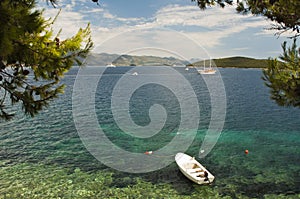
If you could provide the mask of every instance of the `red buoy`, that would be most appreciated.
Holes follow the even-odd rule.
[[[150,155],[154,152],[152,151],[147,151],[143,154]]]
[[[244,151],[246,155],[250,152],[246,149],[245,151]]]

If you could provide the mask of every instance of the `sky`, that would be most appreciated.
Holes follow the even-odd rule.
[[[60,38],[66,38],[75,34],[80,27],[85,27],[90,22],[92,33],[92,39],[95,45],[93,49],[94,53],[128,54],[139,55],[151,55],[165,57],[175,57],[187,60],[196,59],[218,58],[236,56],[244,56],[256,58],[266,58],[279,56],[281,52],[281,43],[285,40],[289,40],[286,35],[276,36],[274,31],[266,30],[271,27],[272,22],[257,16],[236,14],[234,6],[228,6],[223,9],[217,6],[209,8],[203,11],[198,8],[195,2],[187,0],[101,0],[99,6],[90,0],[59,0],[57,8],[47,5],[46,1],[39,1],[38,8],[45,9],[43,15],[47,18],[54,18],[61,8],[60,13],[53,26],[54,32],[57,33],[61,29]]]

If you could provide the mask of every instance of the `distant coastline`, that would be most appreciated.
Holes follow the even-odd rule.
[[[267,68],[268,64],[268,59],[258,59],[246,57],[242,57],[238,56],[237,57],[233,57],[214,59],[212,61],[212,67],[227,68],[259,68],[264,69],[262,68]],[[206,61],[199,61],[188,65],[188,67],[199,67],[204,65],[205,64],[206,66],[209,65],[209,60],[204,60]]]
[[[87,65],[94,66],[105,66],[109,64],[116,66],[163,66],[161,65],[168,66],[173,66],[198,67],[209,66],[210,60],[193,61],[196,59],[189,61],[185,60],[181,60],[177,58],[171,57],[146,56],[127,55],[123,55],[102,53],[98,54],[93,53],[83,62]],[[211,60],[212,67],[229,68],[267,68],[268,64],[268,59],[257,59],[248,57],[237,56],[233,57],[221,58]]]

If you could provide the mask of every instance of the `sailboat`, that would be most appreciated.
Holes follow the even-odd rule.
[[[204,62],[204,69],[201,69],[197,70],[199,74],[215,74],[216,72],[216,70],[212,68],[211,64],[211,60],[210,58],[210,63],[209,68],[206,68],[205,63],[205,59]]]

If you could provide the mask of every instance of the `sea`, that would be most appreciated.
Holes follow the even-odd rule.
[[[201,76],[194,68],[187,71],[184,67],[142,67],[92,67],[81,68],[75,67],[68,72],[62,80],[66,87],[64,93],[54,100],[43,110],[33,118],[23,114],[21,107],[15,109],[16,117],[9,121],[0,121],[0,198],[300,198],[300,109],[292,107],[279,107],[270,97],[270,91],[262,79],[263,74],[262,69],[219,68],[216,75]],[[216,177],[210,185],[197,185],[186,178],[179,170],[174,159],[177,152],[184,152],[194,157]]]

